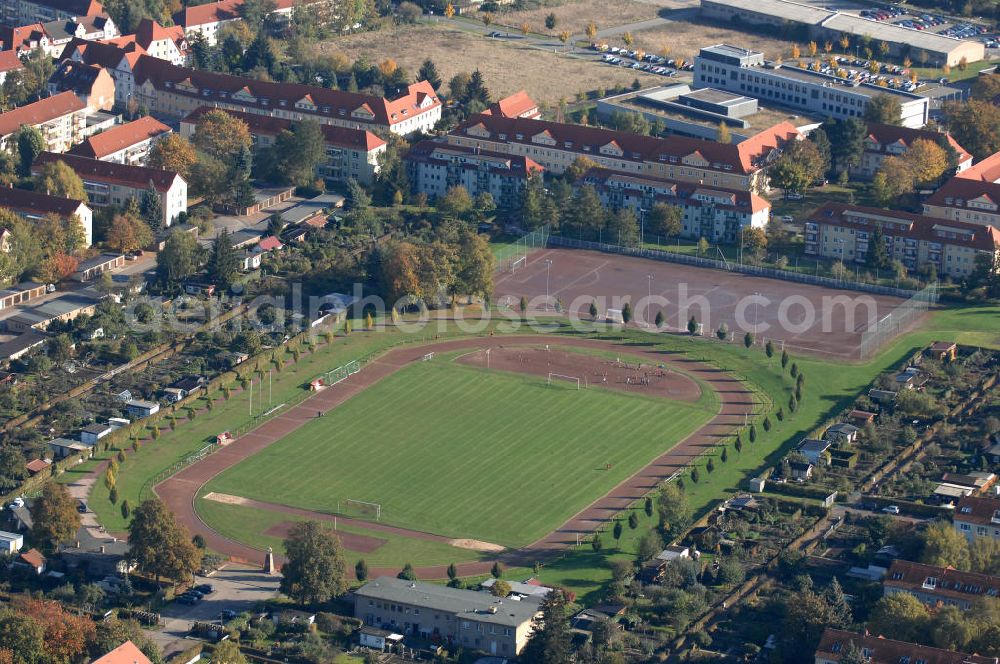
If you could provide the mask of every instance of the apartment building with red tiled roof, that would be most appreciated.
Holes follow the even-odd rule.
[[[842,261],[847,265],[859,265],[865,262],[873,231],[877,227],[882,229],[890,259],[898,259],[911,271],[928,269],[932,265],[938,274],[959,278],[967,277],[975,270],[977,257],[981,254],[996,256],[1000,250],[1000,230],[991,227],[941,219],[911,213],[828,202],[810,214],[804,223],[805,239],[804,253]]]
[[[0,51],[0,86],[6,81],[7,75],[11,72],[22,70],[25,67],[15,51],[8,50]]]
[[[33,23],[42,23],[62,19],[69,19],[101,15],[106,15],[104,6],[96,0],[0,0],[0,22],[9,25],[23,25]]]
[[[992,183],[1000,183],[1000,152],[996,153],[983,159],[964,171],[958,174],[958,177]]]
[[[107,41],[107,42],[123,48],[133,44],[139,45],[149,55],[179,66],[187,62],[189,53],[187,40],[181,26],[164,27],[157,22],[148,18],[141,20],[134,34],[126,35]]]
[[[70,150],[69,154],[105,161],[133,165],[145,166],[150,149],[155,142],[172,131],[170,127],[149,116],[145,116],[134,121],[116,126],[108,130],[90,137]]]
[[[60,63],[49,79],[47,88],[50,95],[56,95],[62,92],[71,92],[84,101],[90,111],[109,111],[115,106],[115,82],[109,71],[97,65],[90,65],[68,60]]]
[[[850,169],[850,175],[856,179],[870,180],[881,167],[884,160],[891,156],[899,156],[905,153],[916,140],[927,140],[937,143],[944,142],[953,150],[956,158],[956,172],[962,172],[972,166],[972,155],[948,134],[926,129],[921,129],[874,123],[868,123],[866,136],[863,141],[863,151],[861,161]]]
[[[372,184],[379,168],[378,158],[387,148],[386,142],[370,131],[324,124],[320,124],[320,128],[324,136],[326,160],[317,167],[317,175],[330,182],[343,182],[352,178],[364,184]],[[197,123],[204,114],[213,110],[223,110],[246,123],[253,139],[255,150],[265,149],[273,146],[278,136],[284,131],[291,131],[294,126],[293,121],[276,117],[203,106],[192,112],[180,122],[180,132],[183,137],[190,138],[194,135]]]
[[[787,141],[800,139],[801,135],[793,125],[784,121],[738,144],[726,144],[681,136],[653,137],[589,126],[479,114],[470,117],[446,137],[450,144],[507,154],[530,157],[552,174],[563,174],[578,157],[586,157],[604,168],[639,175],[698,183],[713,187],[760,192],[767,190],[766,166],[776,158]]]
[[[0,146],[10,148],[15,135],[22,125],[32,126],[38,129],[41,133],[46,145],[46,149],[57,152],[65,151],[74,143],[82,130],[84,119],[87,113],[87,106],[78,96],[71,92],[64,92],[11,110],[0,115]]]
[[[134,41],[121,45],[108,42],[89,41],[82,39],[73,39],[64,49],[58,59],[98,66],[106,70],[115,82],[115,102],[124,108],[134,99],[135,85],[134,73],[141,56],[146,55],[145,49]]]
[[[131,198],[140,201],[143,195],[152,188],[159,194],[164,215],[161,226],[166,227],[175,222],[179,214],[187,211],[187,183],[178,173],[145,167],[102,161],[74,155],[41,152],[32,164],[32,174],[37,175],[41,168],[54,161],[63,161],[82,179],[90,204],[97,207],[105,207],[110,205],[125,206]]]
[[[240,19],[240,13],[244,0],[221,0],[200,5],[186,7],[173,15],[174,24],[182,27],[185,35],[190,39],[196,34],[202,35],[208,45],[217,45],[219,33],[224,26]],[[288,15],[294,10],[296,0],[276,0],[274,14]]]
[[[87,246],[91,245],[93,241],[93,216],[91,208],[82,201],[49,195],[44,192],[39,192],[9,187],[0,187],[0,207],[10,209],[23,218],[30,220],[41,219],[49,215],[54,215],[63,219],[69,219],[75,216],[83,227]]]
[[[452,187],[461,186],[473,197],[486,193],[490,194],[499,208],[512,209],[518,205],[530,177],[535,174],[541,174],[542,168],[529,157],[515,156],[426,140],[413,145],[404,158],[412,187],[414,192],[426,194],[431,200],[443,195]]]
[[[956,530],[971,542],[980,538],[990,538],[1000,540],[1000,499],[974,496],[968,496],[961,499],[952,514],[953,524]]]
[[[928,565],[898,559],[893,561],[883,581],[883,592],[885,596],[902,593],[910,594],[929,606],[951,605],[967,611],[979,598],[1000,596],[1000,577]]]
[[[321,123],[356,129],[374,130],[379,128],[404,136],[430,131],[441,117],[441,103],[430,84],[425,81],[410,84],[403,95],[390,99],[300,84],[271,82],[177,66],[160,59],[142,55],[134,68],[135,98],[158,116],[180,119],[203,105],[276,117],[288,120],[315,119]]]
[[[594,187],[605,206],[611,209],[630,208],[642,224],[644,215],[658,202],[673,205],[682,209],[680,236],[693,239],[704,238],[712,242],[738,243],[744,228],[765,228],[770,218],[771,203],[754,192],[713,187],[695,183],[619,172],[601,168],[588,170],[576,183],[577,186],[589,185]]]
[[[496,115],[508,118],[521,118],[536,119],[542,117],[537,104],[523,89],[517,92],[492,104],[487,110],[483,111],[483,115]]]
[[[1000,228],[1000,183],[957,176],[952,178],[923,202],[923,213],[932,217]]]
[[[151,664],[151,662],[133,642],[129,640],[102,656],[94,660],[91,664]]]
[[[815,653],[815,664],[838,664],[842,658],[852,645],[868,664],[998,664],[998,658],[974,655],[888,639],[878,636],[846,631],[827,627],[824,631]]]

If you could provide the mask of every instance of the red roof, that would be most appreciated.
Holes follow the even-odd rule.
[[[151,664],[151,662],[131,640],[129,640],[103,656],[94,660],[91,664]]]
[[[485,115],[497,115],[510,118],[523,117],[536,118],[540,116],[537,103],[523,90],[521,90],[491,105],[487,110],[482,113]]]
[[[950,179],[925,201],[925,205],[944,207],[965,208],[968,201],[985,197],[1000,207],[1000,183],[956,176]]]
[[[816,651],[817,659],[821,657],[828,660],[839,661],[851,642],[862,653],[865,660],[871,664],[897,664],[922,661],[928,664],[997,664],[997,658],[973,655],[888,639],[831,628],[825,628]]]
[[[24,562],[35,568],[43,566],[46,560],[43,554],[33,547],[26,552],[20,553],[20,559]]]
[[[23,64],[15,51],[11,50],[6,50],[4,51],[0,51],[0,72],[5,72],[23,69]]]
[[[207,107],[202,106],[193,111],[183,119],[181,123],[196,124],[200,118],[208,112],[221,110],[247,124],[251,135],[261,135],[276,136],[285,130],[291,130],[294,123],[290,120],[253,113],[245,113],[237,111]],[[385,145],[385,141],[372,132],[366,130],[341,127],[325,124],[319,124],[324,137],[326,144],[341,147],[345,147],[361,150],[368,152]]]
[[[63,161],[83,179],[116,184],[137,189],[146,189],[152,184],[158,192],[163,193],[169,190],[179,176],[176,172],[109,162],[68,154],[59,154],[48,152],[41,152],[32,165],[32,172],[36,173],[48,162]]]
[[[652,137],[589,126],[553,122],[524,118],[509,118],[496,115],[477,114],[470,117],[452,133],[476,137],[468,131],[478,126],[488,131],[491,140],[510,143],[533,144],[532,138],[541,134],[550,136],[558,148],[598,156],[602,147],[612,144],[618,146],[624,154],[621,159],[633,161],[666,161],[672,158],[678,161],[696,154],[706,161],[710,170],[727,171],[746,175],[755,171],[757,162],[786,141],[800,136],[798,130],[787,121],[767,129],[739,144],[729,144],[673,135],[663,138]]]
[[[63,218],[67,218],[76,213],[83,203],[80,201],[28,190],[9,187],[0,187],[0,206],[16,211],[30,213],[36,215],[54,214]]]
[[[0,42],[2,42],[2,47],[5,51],[10,50],[15,52],[23,50],[32,50],[37,47],[41,39],[47,36],[45,29],[42,23],[34,23],[16,27],[8,26],[0,26]]]
[[[0,114],[0,136],[8,136],[17,131],[21,125],[28,125],[35,126],[77,111],[83,110],[86,106],[82,100],[71,92],[67,91]]]
[[[222,0],[220,1],[186,8],[174,14],[173,19],[175,24],[188,28],[207,24],[233,20],[240,18],[239,10],[243,3],[243,0]],[[295,0],[276,0],[276,11],[289,9],[294,6]]]
[[[170,127],[149,116],[146,116],[132,122],[116,126],[111,129],[95,135],[70,150],[70,154],[96,159],[100,159],[142,142],[156,137],[171,131]]]
[[[961,498],[952,516],[953,521],[961,521],[981,525],[991,526],[1000,528],[1000,500],[982,497],[968,496]]]
[[[78,38],[74,38],[67,44],[58,60],[67,60],[78,54],[78,58],[85,63],[111,69],[116,68],[123,59],[127,59],[133,71],[140,56],[146,54],[146,50],[134,41],[121,45],[109,42],[89,41]]]
[[[978,224],[935,218],[912,213],[850,205],[838,202],[828,202],[810,214],[808,222],[866,230],[870,230],[875,223],[881,225],[887,234],[920,240],[971,248],[991,252],[1000,248],[1000,229]],[[947,237],[945,233],[951,233],[956,237]]]
[[[276,236],[267,236],[259,241],[258,246],[262,251],[280,250],[284,246]]]
[[[51,462],[43,459],[35,459],[28,462],[25,466],[29,473],[36,474],[44,470],[50,466]]]
[[[510,177],[525,178],[533,173],[540,173],[545,169],[531,158],[521,155],[513,155],[438,142],[431,140],[423,140],[412,146],[405,157],[406,161],[448,163],[451,159],[450,152],[465,155],[460,161],[466,169],[477,170],[487,164],[492,172]]]
[[[882,146],[881,152],[885,152],[886,146],[901,142],[908,148],[915,141],[922,138],[936,143],[939,138],[944,137],[951,146],[958,154],[958,161],[963,162],[972,158],[970,154],[948,134],[926,129],[916,129],[892,125],[873,123],[869,123],[867,127],[868,137],[874,140]]]
[[[248,108],[259,108],[270,115],[283,106],[292,109],[308,95],[312,98],[315,109],[297,109],[311,115],[336,118],[361,124],[372,123],[390,126],[411,119],[439,106],[440,102],[429,83],[425,81],[410,84],[405,95],[391,100],[370,95],[333,90],[302,84],[261,81],[239,76],[203,71],[177,65],[145,54],[139,58],[135,80],[138,86],[149,82],[157,90],[169,89],[171,93],[202,99],[207,105],[214,102],[233,103],[232,96],[242,91],[254,99],[239,99],[239,105]],[[371,115],[352,116],[357,110],[366,109]],[[194,90],[182,90],[176,86],[181,83],[192,86]]]
[[[73,16],[90,16],[105,13],[103,5],[95,0],[31,0],[36,4],[51,8]]]
[[[956,177],[966,179],[978,180],[993,183],[1000,182],[1000,152],[998,152],[980,161],[964,171],[957,174]]]
[[[673,194],[661,196],[664,201],[676,200],[685,205],[699,206],[708,205],[700,200],[701,194],[717,199],[728,199],[729,203],[711,204],[715,207],[753,213],[768,209],[772,206],[769,201],[758,195],[748,191],[706,186],[674,179],[654,177],[645,175],[628,173],[602,168],[592,168],[581,177],[581,181],[602,187],[614,180],[626,182],[631,181],[639,185],[650,184],[661,190],[670,190]],[[631,189],[637,194],[645,193],[641,188]]]
[[[981,596],[996,596],[1000,591],[1000,577],[928,565],[898,559],[893,561],[883,582],[885,587],[895,588],[906,591],[939,597],[944,601],[948,599],[958,599],[972,602]]]

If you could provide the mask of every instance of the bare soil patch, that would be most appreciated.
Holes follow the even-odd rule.
[[[504,551],[505,547],[495,544],[472,539],[453,539],[448,542],[452,546],[459,548],[482,552],[497,553]]]
[[[372,62],[380,62],[390,57],[413,76],[427,58],[434,62],[445,84],[457,73],[480,70],[493,97],[499,98],[524,89],[540,104],[554,107],[562,98],[572,102],[576,94],[631,85],[637,76],[645,87],[661,81],[661,77],[606,65],[595,60],[575,58],[528,46],[518,32],[505,39],[489,39],[482,35],[465,32],[449,24],[389,27],[378,33],[364,33],[342,37],[323,43],[320,47],[324,53],[342,53],[350,59],[365,58]]]
[[[385,544],[387,540],[369,536],[337,530],[336,534],[344,547],[349,550],[361,553],[370,553],[375,551]],[[282,538],[286,538],[290,530],[298,522],[284,521],[273,526],[264,531],[265,535]]]
[[[575,0],[558,6],[537,8],[531,10],[504,12],[495,16],[494,20],[497,25],[507,25],[519,31],[522,24],[529,24],[531,32],[545,34],[555,37],[565,29],[574,35],[585,34],[586,27],[592,20],[599,30],[650,19],[657,16],[658,6],[631,0],[615,0],[611,2],[604,0]],[[555,15],[557,21],[554,30],[545,29],[545,18],[551,13]]]
[[[555,345],[542,348],[504,345],[499,345],[489,349],[489,368],[544,377],[554,374],[578,378],[581,389],[601,388],[654,396],[687,402],[697,401],[701,394],[700,386],[688,376],[671,369],[664,364],[641,363],[631,359],[611,360],[599,356],[561,350]],[[485,368],[487,364],[487,349],[481,349],[462,356],[456,360],[463,364]],[[572,382],[555,376],[559,384],[572,386]]]
[[[238,496],[227,494],[211,492],[203,496],[204,499],[225,504],[243,506],[249,505],[248,499]]]

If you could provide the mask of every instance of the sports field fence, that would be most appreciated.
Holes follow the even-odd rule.
[[[905,301],[871,325],[863,332],[860,344],[860,359],[866,359],[870,357],[905,330],[917,319],[929,310],[938,300],[939,296],[937,284],[933,283],[924,289],[915,293]]]
[[[496,261],[496,269],[501,272],[514,272],[526,266],[528,256],[532,253],[547,246],[549,235],[549,226],[544,226],[523,236],[498,250],[495,255]]]

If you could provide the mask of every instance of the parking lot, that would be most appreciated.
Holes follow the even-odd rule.
[[[193,622],[217,622],[223,611],[243,612],[252,611],[261,603],[277,595],[280,577],[263,574],[260,569],[237,565],[229,565],[207,577],[197,576],[193,585],[211,584],[214,591],[193,605],[186,605],[176,601],[169,603],[161,612],[161,629],[148,633],[161,646],[174,643],[187,635]]]

